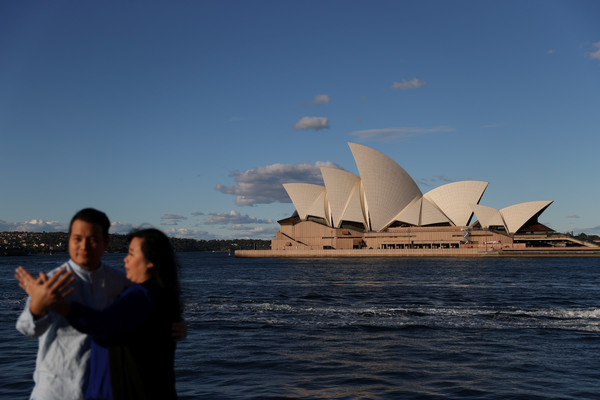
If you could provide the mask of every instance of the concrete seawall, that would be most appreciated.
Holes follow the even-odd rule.
[[[437,249],[375,249],[329,250],[235,250],[235,256],[245,258],[333,258],[356,257],[600,257],[600,248],[529,248],[488,250],[481,248]]]

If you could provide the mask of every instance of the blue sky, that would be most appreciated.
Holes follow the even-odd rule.
[[[357,142],[379,150],[400,164],[426,192],[445,183],[470,179],[490,182],[480,204],[500,208],[532,200],[555,200],[539,220],[557,230],[600,234],[598,155],[600,148],[600,2],[592,1],[159,1],[137,2],[105,1],[7,1],[0,3],[0,231],[64,231],[74,211],[90,206],[105,211],[113,222],[112,232],[121,233],[141,224],[151,224],[174,236],[199,239],[272,238],[280,220],[295,211],[280,183],[319,181],[318,165],[336,166],[358,174],[347,142]]]

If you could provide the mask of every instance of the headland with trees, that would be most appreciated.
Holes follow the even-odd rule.
[[[0,232],[0,256],[17,256],[33,254],[56,254],[68,252],[68,235],[64,232],[43,232],[39,233],[29,232]],[[270,249],[270,241],[258,239],[204,240],[177,238],[170,238],[176,252],[208,251],[221,252],[240,250],[265,250]],[[112,253],[126,253],[128,249],[127,236],[122,234],[110,234],[110,240],[107,252]]]

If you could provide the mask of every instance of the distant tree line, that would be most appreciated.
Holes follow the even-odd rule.
[[[68,253],[68,238],[67,233],[61,232],[43,233],[23,232],[0,232],[0,256],[15,255],[62,253]],[[270,250],[270,241],[257,239],[207,240],[199,240],[179,238],[169,238],[176,252],[211,251],[219,252],[241,250]],[[111,234],[107,253],[126,253],[128,249],[127,236],[122,234]],[[582,233],[575,235],[569,231],[570,235],[583,241],[596,242],[600,239],[599,235],[589,235]]]
[[[0,256],[15,255],[63,253],[68,253],[68,237],[67,233],[61,232],[43,233],[23,232],[0,232]],[[176,252],[210,251],[220,252],[234,250],[270,249],[270,241],[266,240],[254,239],[210,240],[200,240],[177,238],[170,238],[172,244]],[[110,240],[107,252],[112,253],[126,253],[128,249],[127,235],[119,234],[110,234]]]
[[[171,237],[170,240],[175,252],[213,251],[224,251],[240,249],[240,250],[265,249],[270,249],[270,240],[250,239],[214,240],[200,240],[181,238],[175,238]],[[107,252],[114,253],[124,253],[128,251],[128,246],[127,235],[115,234],[111,234]]]
[[[596,235],[588,235],[584,233],[580,233],[579,235],[573,235],[573,232],[569,232],[570,235],[580,240],[590,242],[595,242],[599,240],[600,238],[600,236]]]

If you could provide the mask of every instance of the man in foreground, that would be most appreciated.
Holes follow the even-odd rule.
[[[86,372],[90,355],[90,338],[72,327],[65,319],[51,311],[44,309],[28,298],[25,308],[17,321],[17,330],[27,337],[38,337],[39,344],[34,375],[35,386],[30,399],[41,400],[60,400],[83,399],[83,389],[86,383]],[[108,231],[110,226],[109,220],[105,214],[92,208],[80,210],[72,219],[69,230],[69,250],[70,260],[61,266],[49,272],[48,277],[60,271],[72,271],[74,280],[71,286],[73,290],[66,298],[96,309],[103,309],[115,300],[130,283],[123,274],[103,264],[101,258],[109,243]]]

